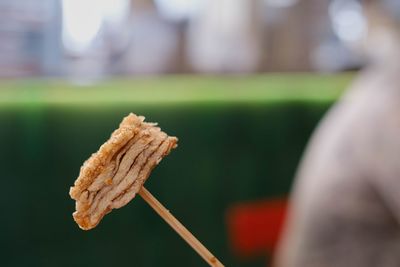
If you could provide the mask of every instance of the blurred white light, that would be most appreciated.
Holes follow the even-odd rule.
[[[154,0],[161,14],[168,19],[175,20],[177,21],[187,19],[193,16],[199,10],[203,0]]]
[[[113,22],[117,23],[124,19],[129,13],[130,0],[103,0],[99,1],[96,1],[96,3],[102,11],[104,19],[108,21],[113,23]]]
[[[336,15],[334,22],[334,26],[335,30],[340,38],[346,41],[356,41],[360,39],[363,35],[365,31],[365,23],[363,18],[360,13],[353,10],[345,10]]]
[[[265,3],[270,6],[277,8],[286,8],[291,6],[297,3],[299,1],[297,0],[264,0]]]
[[[63,42],[66,48],[78,52],[85,50],[90,44],[101,28],[102,18],[102,14],[97,5],[97,1],[91,0],[79,1],[81,0],[63,0]]]
[[[118,21],[118,19],[127,13],[129,2],[128,0],[62,0],[63,16],[63,32],[62,37],[64,46],[69,50],[76,52],[84,52],[90,45],[100,30],[102,25],[103,21],[107,20],[111,22]]]
[[[353,0],[337,0],[331,3],[330,10],[330,14],[332,22],[333,29],[338,37],[342,40],[348,42],[353,42],[358,41],[362,39],[366,33],[367,27],[365,18],[363,14],[361,5],[357,2]]]

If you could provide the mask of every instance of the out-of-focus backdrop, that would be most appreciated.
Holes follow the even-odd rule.
[[[144,75],[174,73],[256,73],[285,71],[340,71],[359,68],[365,62],[359,50],[351,48],[364,40],[369,29],[361,2],[356,0],[304,0],[234,0],[203,1],[199,0],[109,0],[93,1],[64,0],[23,1],[0,0],[0,39],[0,77],[65,77],[74,80],[88,80],[99,79],[115,75]]]
[[[3,215],[0,221],[0,266],[207,266],[138,196],[125,207],[108,215],[96,229],[86,232],[79,229],[72,219],[74,204],[67,193],[78,174],[81,165],[107,138],[123,117],[130,112],[145,115],[148,121],[157,121],[168,134],[179,136],[179,146],[155,170],[146,185],[226,266],[268,266],[278,238],[288,195],[299,159],[311,133],[327,109],[336,101],[358,71],[381,53],[390,42],[390,35],[395,29],[364,6],[366,1],[348,0],[26,0],[0,0],[0,175],[3,188],[0,198],[0,207]],[[397,0],[384,0],[381,4],[393,18],[400,13]]]

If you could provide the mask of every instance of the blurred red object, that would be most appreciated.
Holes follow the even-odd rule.
[[[232,248],[237,256],[245,258],[268,254],[272,253],[279,239],[282,228],[285,218],[287,206],[287,199],[274,199],[271,200],[237,204],[228,209],[227,215],[228,233]]]

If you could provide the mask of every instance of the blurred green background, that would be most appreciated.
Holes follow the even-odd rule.
[[[97,228],[87,232],[80,230],[73,220],[74,202],[69,198],[68,191],[78,174],[81,165],[109,136],[124,116],[131,112],[146,116],[147,121],[157,122],[169,134],[179,137],[179,146],[155,170],[145,186],[227,266],[267,266],[267,255],[243,260],[232,252],[226,226],[226,210],[236,203],[287,196],[301,154],[312,131],[322,116],[350,82],[353,74],[327,75],[297,74],[267,75],[224,77],[200,76],[171,76],[155,79],[127,79],[111,80],[84,87],[50,80],[1,81],[0,86],[0,163],[3,188],[0,198],[2,217],[0,221],[0,266],[7,266],[208,266],[203,260],[138,197],[125,207],[107,216]]]

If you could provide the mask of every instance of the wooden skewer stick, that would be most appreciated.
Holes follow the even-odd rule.
[[[160,215],[180,236],[201,256],[210,266],[217,267],[224,267],[224,265],[203,245],[192,235],[192,233],[187,230],[160,202],[143,186],[139,192],[139,195]]]

